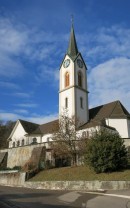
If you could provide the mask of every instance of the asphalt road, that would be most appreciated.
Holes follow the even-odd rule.
[[[0,186],[0,208],[130,208],[130,190],[122,191],[111,191],[103,193],[90,193],[78,191],[58,191],[42,190],[38,190],[23,188],[19,188]]]

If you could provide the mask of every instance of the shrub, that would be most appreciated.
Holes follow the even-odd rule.
[[[89,141],[87,145],[86,158],[85,156],[87,164],[93,168],[96,173],[106,172],[110,172],[119,170],[125,168],[127,165],[127,151],[125,147],[123,139],[116,133],[111,132],[107,130],[100,130],[97,134],[97,132],[93,134],[92,138]]]
[[[19,170],[20,171],[21,170],[21,166],[15,166],[11,169],[14,170]]]
[[[12,170],[12,168],[6,167],[0,167],[0,171],[5,171]]]

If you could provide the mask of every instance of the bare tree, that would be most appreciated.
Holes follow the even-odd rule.
[[[0,120],[0,149],[7,148],[8,146],[7,139],[13,128],[15,123],[13,121],[9,121],[5,123],[4,121]]]
[[[59,130],[53,134],[53,141],[51,145],[52,145],[53,152],[55,157],[64,158],[71,158],[72,163],[70,164],[75,165],[77,164],[77,155],[80,150],[82,151],[84,145],[82,145],[82,142],[85,142],[79,136],[76,132],[76,128],[78,121],[74,118],[76,117],[69,117],[67,112],[65,110],[61,116],[60,115],[59,122]]]

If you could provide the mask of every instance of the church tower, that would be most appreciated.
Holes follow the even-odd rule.
[[[72,22],[70,37],[68,49],[62,62],[60,69],[60,76],[59,97],[59,115],[60,115],[67,109],[69,117],[74,116],[78,121],[79,125],[81,125],[87,122],[89,118],[88,111],[88,98],[87,83],[87,79],[86,72],[87,68],[81,54],[78,50],[78,49],[75,36],[73,23]]]

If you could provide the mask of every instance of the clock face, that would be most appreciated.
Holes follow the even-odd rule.
[[[67,68],[70,64],[70,60],[68,59],[66,59],[63,63],[64,68]]]
[[[78,59],[77,58],[77,63],[80,68],[84,67],[83,66],[83,64],[82,60]]]

